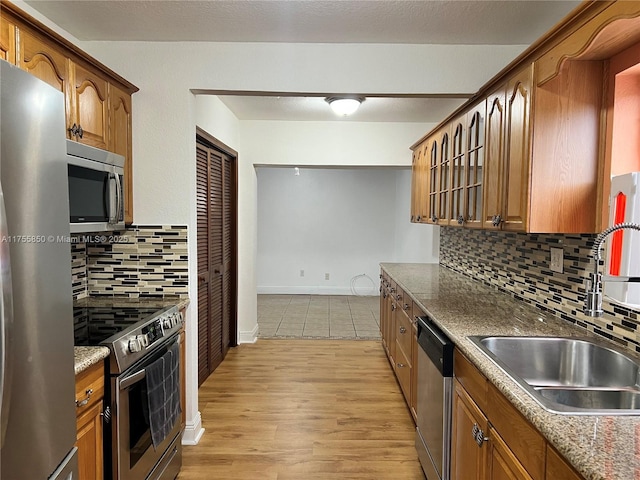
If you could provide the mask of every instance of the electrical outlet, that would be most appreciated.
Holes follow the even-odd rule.
[[[559,273],[563,273],[563,248],[550,248],[550,264],[549,266],[551,271]]]
[[[300,277],[304,277],[305,272],[304,271],[302,268],[300,271]]]
[[[330,275],[329,273],[325,273],[325,280],[329,280],[330,279]]]

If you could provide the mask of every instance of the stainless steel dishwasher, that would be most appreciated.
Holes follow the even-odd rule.
[[[417,404],[416,408],[417,418],[416,438],[415,443],[421,465],[428,480],[450,480],[452,403],[453,397],[453,356],[454,346],[450,339],[438,328],[428,316],[417,318],[418,334],[418,363]]]

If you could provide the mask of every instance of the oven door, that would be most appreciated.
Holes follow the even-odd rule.
[[[180,462],[180,444],[181,420],[179,415],[170,432],[156,450],[153,446],[149,424],[149,418],[145,368],[164,355],[179,337],[176,335],[162,347],[153,352],[133,367],[115,379],[113,395],[115,397],[116,411],[112,443],[113,453],[112,457],[113,467],[115,471],[114,480],[146,480],[162,459],[162,464]],[[175,478],[162,475],[151,478]],[[173,459],[164,457],[165,452],[170,456],[178,457]],[[168,469],[174,471],[175,467]]]

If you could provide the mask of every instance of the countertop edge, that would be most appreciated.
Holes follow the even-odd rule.
[[[75,375],[79,374],[108,357],[110,353],[109,349],[107,347],[99,346],[74,346],[74,365]]]

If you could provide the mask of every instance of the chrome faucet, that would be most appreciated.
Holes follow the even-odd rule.
[[[603,315],[602,304],[602,293],[603,287],[602,283],[605,281],[616,282],[640,282],[640,277],[609,276],[599,273],[598,269],[601,258],[601,250],[604,242],[609,235],[619,230],[628,229],[640,231],[640,224],[632,223],[621,223],[612,226],[605,230],[596,237],[591,253],[594,263],[594,269],[587,282],[587,292],[585,302],[584,313],[589,316],[594,317],[599,317]]]

